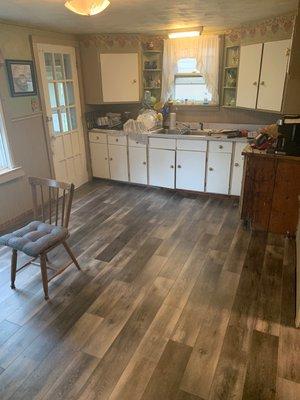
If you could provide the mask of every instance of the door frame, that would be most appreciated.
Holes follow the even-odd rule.
[[[88,176],[88,180],[92,180],[92,174],[88,141],[88,132],[85,120],[83,117],[85,113],[85,101],[83,85],[80,50],[80,46],[79,42],[71,40],[66,40],[44,36],[38,36],[32,35],[30,38],[34,59],[38,85],[38,93],[41,105],[42,114],[43,118],[44,132],[47,150],[48,160],[50,166],[51,178],[55,178],[54,166],[51,143],[51,133],[49,129],[49,125],[46,120],[47,110],[43,87],[43,79],[39,61],[38,45],[47,45],[71,47],[75,48],[75,58],[77,70],[78,84],[80,105],[81,121],[83,131],[84,143],[86,158],[86,164]]]

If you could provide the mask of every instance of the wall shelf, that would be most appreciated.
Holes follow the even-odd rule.
[[[144,93],[146,90],[151,92],[151,96],[155,97],[158,102],[161,96],[161,91],[162,69],[162,62],[163,50],[152,50],[144,49],[142,55],[143,80],[143,87]]]
[[[225,49],[224,59],[223,72],[222,103],[221,101],[222,106],[230,108],[235,108],[236,104],[237,80],[238,76],[239,62],[240,50],[240,46],[226,46]]]

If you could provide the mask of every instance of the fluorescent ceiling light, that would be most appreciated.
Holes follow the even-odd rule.
[[[186,32],[177,32],[169,33],[169,35],[168,35],[170,39],[180,38],[195,37],[199,36],[200,35],[200,31],[188,31]]]
[[[101,12],[105,9],[110,5],[110,1],[108,0],[70,0],[65,3],[65,7],[74,12],[75,13],[82,15],[89,16],[95,15]]]

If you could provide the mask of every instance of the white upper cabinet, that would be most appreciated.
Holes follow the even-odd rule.
[[[257,95],[259,80],[260,69],[262,52],[263,44],[258,44],[249,45],[245,46],[241,46],[240,55],[240,60],[238,80],[237,91],[237,96],[236,105],[239,107],[252,108],[256,108]]]
[[[140,99],[139,74],[139,58],[138,53],[102,53],[100,56],[102,90],[102,98],[104,103],[138,102]]]
[[[290,40],[284,40],[280,41],[270,42],[264,44],[261,72],[257,104],[257,108],[260,109],[280,111],[281,107],[284,87],[287,67],[288,59],[288,49],[290,48],[291,44]]]

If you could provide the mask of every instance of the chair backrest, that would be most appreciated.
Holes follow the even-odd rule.
[[[33,177],[29,177],[29,183],[31,187],[33,202],[34,219],[52,224],[59,225],[68,228],[74,192],[74,184],[60,182],[50,179]]]

